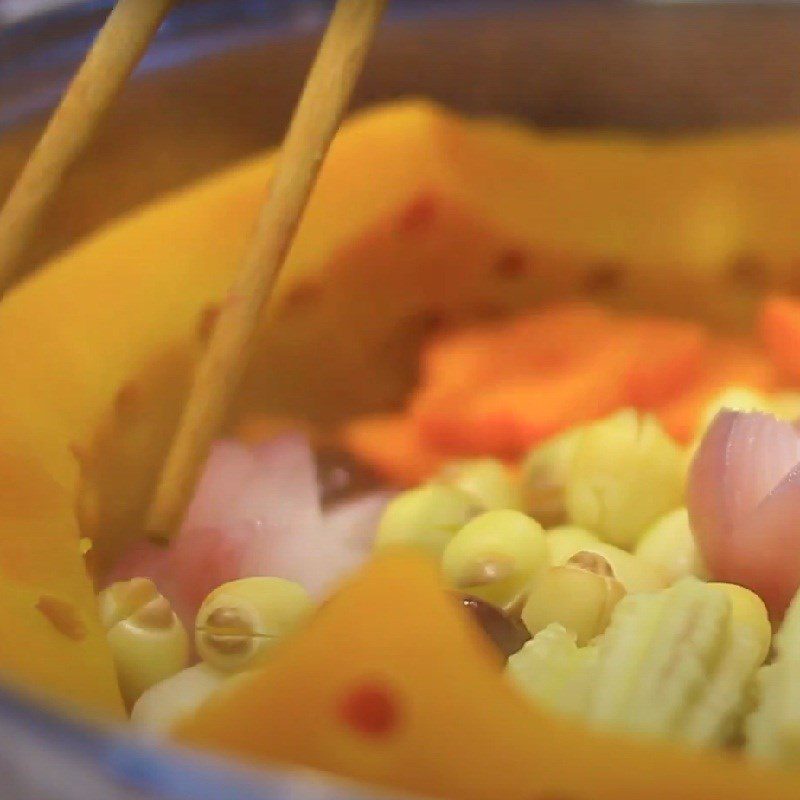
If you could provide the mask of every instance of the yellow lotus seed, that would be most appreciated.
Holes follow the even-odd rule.
[[[205,662],[217,669],[226,672],[238,672],[251,667],[259,661],[283,638],[301,625],[313,608],[312,600],[304,588],[296,583],[276,577],[250,577],[224,584],[208,595],[201,607],[195,623],[195,642],[198,653]]]
[[[600,540],[593,534],[582,528],[567,525],[557,527],[547,531],[546,539],[550,556],[550,563],[554,565],[564,565],[577,551],[600,544]]]
[[[459,490],[470,496],[478,507],[486,511],[500,509],[518,509],[522,508],[521,492],[507,467],[500,461],[490,458],[482,458],[453,462],[447,465],[439,474],[436,481],[442,484]]]
[[[459,489],[433,483],[402,493],[389,503],[380,522],[374,546],[379,549],[397,546],[410,546],[428,553],[438,561],[441,557],[445,547],[455,533],[480,511],[472,497]]]
[[[682,504],[684,483],[684,468],[681,449],[666,435],[655,417],[625,410],[586,428],[578,443],[570,468],[565,490],[565,505],[569,522],[595,532],[603,540],[621,547],[632,547],[648,527],[660,517]]]
[[[99,595],[100,617],[107,630],[107,637],[114,661],[121,692],[126,702],[131,705],[149,688],[182,670],[189,663],[189,640],[184,627],[165,598],[159,595],[154,585],[148,579],[136,578],[129,581],[114,584]]]
[[[596,553],[579,552],[565,565],[549,567],[532,585],[522,613],[522,620],[531,633],[535,634],[556,622],[575,635],[578,645],[582,646],[603,632],[608,625],[615,606],[626,593],[621,583],[613,577],[613,571],[610,564]]]
[[[507,509],[487,512],[470,521],[455,535],[445,549],[442,558],[442,571],[452,586],[506,609],[518,601],[533,577],[549,563],[544,530],[535,520],[519,511]]]
[[[638,543],[634,552],[637,557],[659,571],[667,584],[671,584],[683,577],[692,576],[701,577],[705,574],[699,549],[689,525],[687,508],[679,508],[663,517],[650,527]]]
[[[665,587],[666,582],[660,571],[637,556],[600,540],[580,528],[568,526],[553,529],[546,534],[552,565],[564,565],[577,553],[581,551],[593,552],[603,557],[611,566],[617,580],[622,583],[628,593],[633,593],[655,591]]]
[[[142,694],[131,711],[131,721],[151,735],[166,736],[177,722],[196,711],[203,703],[235,677],[215,669],[201,662],[178,673],[158,683]]]
[[[521,484],[525,509],[545,527],[549,527],[563,523],[566,519],[565,500],[564,493],[573,458],[584,431],[584,427],[577,427],[545,441],[530,452],[524,461],[521,470]]]

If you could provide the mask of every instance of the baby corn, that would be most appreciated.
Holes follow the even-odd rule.
[[[534,634],[546,628],[552,623],[558,623],[575,636],[579,645],[584,645],[606,629],[615,606],[626,593],[621,583],[615,579],[611,565],[601,555],[583,550],[571,558],[566,564],[549,568],[532,584],[527,601],[522,612],[522,619],[529,631]]]
[[[678,739],[694,745],[724,744],[733,738],[747,706],[748,691],[757,670],[766,657],[770,642],[770,628],[764,604],[748,590],[724,584],[709,584],[689,577],[662,591],[627,595],[617,604],[607,630],[586,647],[579,647],[576,634],[555,623],[544,628],[517,654],[509,660],[508,675],[531,699],[556,711],[582,716],[597,727]]]
[[[585,712],[591,678],[595,667],[597,650],[594,646],[578,648],[575,636],[557,623],[553,623],[542,630],[517,653],[508,659],[507,674],[524,693],[537,703],[555,712],[576,715]]]
[[[789,766],[800,766],[800,670],[800,593],[794,599],[775,638],[775,658],[772,664],[760,671],[758,683],[758,706],[746,723],[747,751],[755,757]]]

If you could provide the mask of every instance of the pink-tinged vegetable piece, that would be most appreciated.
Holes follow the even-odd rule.
[[[315,597],[323,597],[337,581],[353,572],[363,564],[372,549],[372,542],[384,509],[392,494],[383,490],[339,503],[323,514],[322,526],[315,540],[310,536],[282,542],[281,550],[286,572],[275,573],[280,577],[290,578],[301,584]]]
[[[692,463],[687,490],[687,503],[691,525],[712,579],[743,585],[758,593],[767,605],[774,620],[780,618],[800,585],[800,432],[796,426],[764,413],[721,411],[711,424]]]
[[[116,582],[126,581],[139,576],[149,578],[154,582],[162,593],[169,582],[170,570],[170,564],[169,551],[166,547],[146,541],[139,541],[128,548],[103,578],[102,583],[104,587]],[[173,602],[174,611],[184,620],[181,610],[176,608]]]
[[[351,500],[344,501],[323,512],[316,466],[310,444],[302,434],[285,434],[253,447],[234,441],[221,441],[214,444],[194,497],[175,541],[167,548],[143,541],[131,547],[107,577],[107,583],[138,576],[151,577],[185,622],[190,625],[205,596],[220,584],[244,577],[264,575],[281,577],[299,582],[318,597],[334,583],[365,560],[378,519],[390,495],[384,492],[372,492]]]

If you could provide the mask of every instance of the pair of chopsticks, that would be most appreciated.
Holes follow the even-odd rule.
[[[338,0],[288,130],[254,234],[219,315],[206,350],[196,370],[193,385],[157,487],[146,523],[146,532],[154,538],[168,538],[179,525],[212,440],[217,435],[248,360],[252,340],[260,316],[272,292],[326,154],[348,104],[387,0]],[[105,113],[125,83],[176,0],[119,0],[47,127],[0,212],[0,293],[12,283],[21,257],[69,167],[76,161]]]

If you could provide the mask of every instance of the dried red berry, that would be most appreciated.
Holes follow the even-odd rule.
[[[342,720],[356,732],[368,737],[385,737],[391,734],[397,729],[400,719],[400,711],[398,702],[392,690],[381,682],[371,682],[358,685],[349,691],[343,698],[339,707],[339,714]]]
[[[433,194],[422,193],[412,200],[400,214],[397,225],[399,231],[406,233],[419,230],[428,227],[433,221],[437,213],[437,209],[438,203],[436,198]]]

